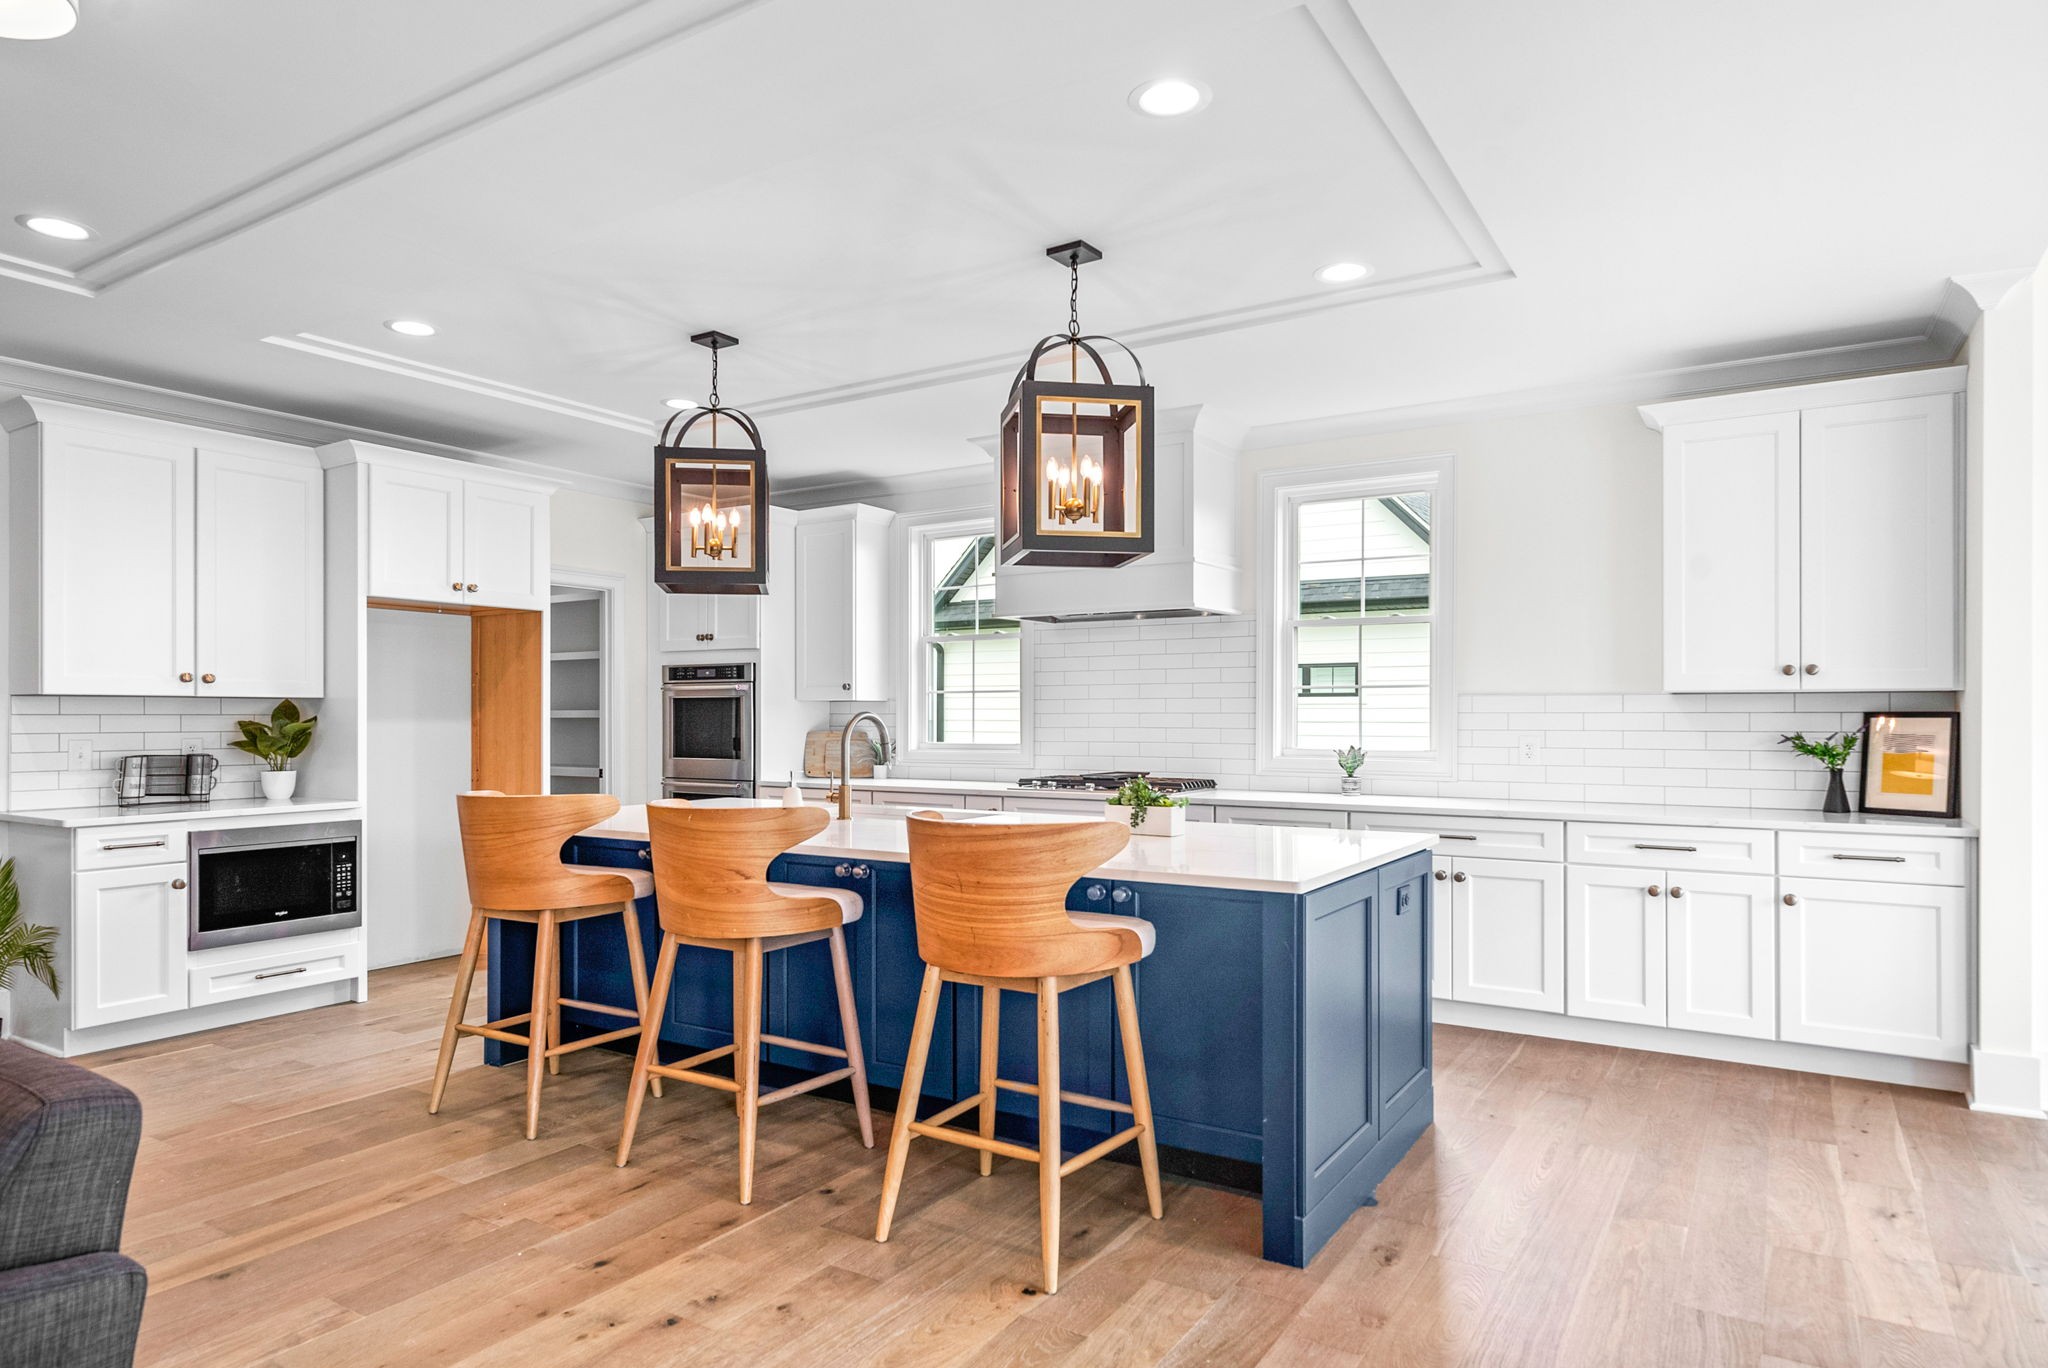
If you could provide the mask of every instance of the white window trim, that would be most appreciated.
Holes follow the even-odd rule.
[[[978,507],[899,516],[895,525],[902,537],[896,548],[901,626],[897,654],[897,675],[903,733],[897,744],[898,765],[935,766],[1029,766],[1033,759],[1033,644],[1037,624],[1022,623],[1019,632],[1020,708],[1020,743],[1010,747],[926,740],[925,697],[925,658],[923,646],[924,543],[939,536],[995,533],[993,512]]]
[[[1290,628],[1294,572],[1289,553],[1294,512],[1300,502],[1345,495],[1373,497],[1420,490],[1432,493],[1431,748],[1427,753],[1369,753],[1360,776],[1444,780],[1455,779],[1455,693],[1452,683],[1455,500],[1451,454],[1390,458],[1344,465],[1266,471],[1258,477],[1258,597],[1260,624],[1257,643],[1256,697],[1258,737],[1253,768],[1258,775],[1337,777],[1334,755],[1289,746],[1289,713],[1281,675],[1285,670],[1292,679]]]

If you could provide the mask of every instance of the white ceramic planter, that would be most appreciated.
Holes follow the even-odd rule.
[[[1172,837],[1184,834],[1188,811],[1185,806],[1147,808],[1138,826],[1132,829],[1133,836]],[[1105,819],[1129,827],[1130,810],[1126,807],[1105,802]]]
[[[295,792],[297,774],[295,770],[276,770],[264,769],[259,776],[265,799],[272,802],[281,802],[289,800]]]

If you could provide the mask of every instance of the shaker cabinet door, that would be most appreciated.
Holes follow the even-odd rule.
[[[457,604],[464,602],[464,482],[457,476],[375,464],[370,471],[370,542],[369,595],[374,598]]]
[[[1451,888],[1454,999],[1557,1013],[1565,1011],[1564,952],[1564,866],[1534,861],[1460,860],[1453,862]]]
[[[1637,869],[1572,866],[1567,870],[1567,1011],[1573,1016],[1660,1026],[1666,1025],[1666,903],[1668,896],[1664,873]]]
[[[323,471],[317,466],[201,449],[197,462],[196,687],[200,695],[320,697],[324,695],[324,550]]]
[[[1679,885],[1666,900],[1668,958],[1667,1025],[1676,1028],[1766,1039],[1776,1038],[1776,967],[1777,961],[1775,883],[1768,875],[1679,874]]]
[[[179,864],[92,871],[73,875],[73,942],[69,980],[64,985],[76,1030],[184,1009],[189,1003],[184,951],[188,917],[185,865]]]
[[[550,556],[548,511],[549,494],[472,481],[466,482],[463,497],[462,562],[466,598],[474,606],[538,610],[546,606],[549,595]]]
[[[1779,879],[1780,1039],[1920,1058],[1963,1061],[1968,1050],[1969,930],[1965,889],[1802,878]]]
[[[856,612],[855,523],[851,517],[798,523],[795,529],[796,585],[796,689],[798,698],[817,702],[854,699]]]

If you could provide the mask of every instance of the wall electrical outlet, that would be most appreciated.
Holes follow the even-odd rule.
[[[1541,750],[1538,738],[1531,736],[1525,736],[1519,739],[1516,752],[1516,764],[1537,764],[1541,762]]]
[[[70,769],[90,769],[94,767],[95,759],[95,748],[93,740],[89,738],[80,738],[69,741],[66,746],[67,764]]]
[[[204,738],[199,736],[180,736],[179,741],[180,753],[188,755],[195,754],[204,749]]]

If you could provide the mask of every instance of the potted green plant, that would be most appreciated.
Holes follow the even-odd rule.
[[[1843,780],[1843,769],[1857,746],[1860,737],[1853,733],[1835,733],[1822,740],[1811,740],[1796,732],[1781,738],[1781,743],[1789,745],[1798,753],[1820,761],[1829,771],[1829,783],[1822,812],[1833,814],[1845,814],[1851,812]]]
[[[888,767],[891,760],[891,746],[871,733],[866,733],[866,739],[872,758],[872,778],[882,780],[888,778]]]
[[[1365,752],[1355,744],[1335,752],[1337,762],[1344,775],[1340,782],[1340,792],[1353,797],[1363,791],[1363,781],[1356,776],[1366,757]]]
[[[1105,818],[1112,821],[1127,820],[1133,835],[1167,837],[1184,834],[1187,799],[1163,794],[1141,776],[1130,779],[1105,800]]]
[[[13,972],[23,968],[48,987],[54,997],[61,990],[54,956],[58,932],[54,928],[23,920],[14,859],[0,861],[0,990],[11,990]],[[0,1022],[0,1035],[4,1035],[4,1022]]]
[[[263,760],[267,767],[260,777],[265,798],[273,803],[288,800],[295,791],[297,774],[292,764],[310,745],[318,717],[302,717],[298,707],[291,699],[283,699],[273,709],[268,724],[248,719],[237,721],[242,738],[231,743],[233,747]]]

